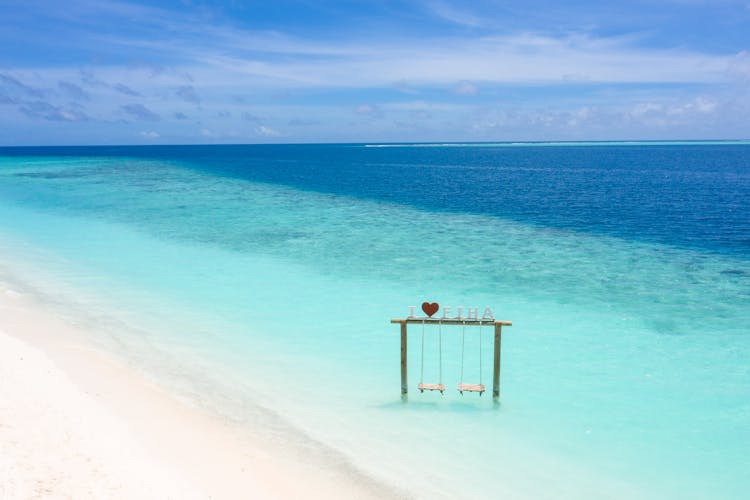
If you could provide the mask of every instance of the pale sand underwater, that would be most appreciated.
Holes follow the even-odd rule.
[[[204,498],[384,498],[401,496],[374,484],[361,484],[302,453],[282,453],[231,423],[178,400],[120,361],[87,343],[83,333],[22,293],[0,285],[0,450],[0,499],[61,498],[89,499]]]

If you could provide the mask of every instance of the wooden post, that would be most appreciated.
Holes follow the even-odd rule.
[[[500,367],[501,343],[501,330],[502,326],[500,322],[495,322],[494,327],[494,352],[493,375],[493,400],[497,401],[499,397]]]
[[[401,348],[401,396],[402,400],[406,400],[408,391],[407,368],[407,323],[403,321],[400,326]]]

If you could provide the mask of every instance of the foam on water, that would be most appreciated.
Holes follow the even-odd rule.
[[[91,322],[103,341],[180,393],[238,420],[254,424],[260,411],[270,411],[292,427],[341,454],[362,471],[426,497],[492,498],[501,482],[528,496],[584,497],[739,498],[744,488],[750,412],[750,344],[746,326],[750,320],[750,264],[746,258],[566,230],[535,227],[487,215],[435,212],[403,205],[215,176],[170,162],[135,158],[6,159],[0,168],[0,228],[4,254],[15,267],[5,269],[44,290],[64,294],[60,300],[77,320]],[[399,402],[398,329],[387,322],[425,298],[448,305],[493,306],[496,316],[515,322],[503,335],[502,406],[494,408],[489,397],[459,396],[453,389],[459,373],[460,329],[443,331],[446,396],[415,394],[420,365],[419,328],[410,338],[411,397],[407,405]],[[426,329],[425,378],[437,377],[437,331]],[[479,379],[477,331],[467,339],[467,378]],[[483,367],[491,366],[489,339],[485,330]],[[279,443],[301,434],[280,430]]]
[[[403,148],[414,147],[419,148],[423,147],[432,148],[458,147],[475,148],[488,147],[492,148],[499,147],[559,147],[557,146],[568,147],[617,146],[685,146],[716,145],[750,145],[750,141],[744,140],[723,140],[707,141],[702,141],[552,141],[530,142],[509,142],[461,143],[457,142],[437,143],[395,143],[367,144],[363,147],[378,148]]]

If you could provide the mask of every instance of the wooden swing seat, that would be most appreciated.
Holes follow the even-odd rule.
[[[420,392],[424,392],[425,390],[432,391],[440,391],[442,394],[445,390],[445,385],[441,383],[435,384],[418,383],[418,388]]]
[[[485,390],[485,386],[482,384],[476,384],[458,383],[457,388],[460,393],[467,392],[477,392],[481,395]]]

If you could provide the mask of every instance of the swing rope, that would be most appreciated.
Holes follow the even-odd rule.
[[[465,347],[465,321],[462,326],[461,347],[461,361],[460,378],[459,383],[463,383],[464,377],[464,361],[465,355],[464,357]]]
[[[460,375],[460,380],[457,386],[459,392],[463,395],[464,391],[473,392],[477,392],[481,395],[484,391],[483,376],[483,357],[482,326],[480,323],[479,336],[479,384],[464,384],[465,350],[465,321],[462,322],[461,343]]]
[[[424,392],[425,390],[432,391],[436,390],[443,394],[445,389],[443,382],[442,351],[442,322],[439,323],[439,339],[438,352],[439,374],[439,382],[436,384],[424,384],[424,363],[425,341],[425,322],[423,319],[422,323],[421,346],[420,382],[418,386],[419,392]]]
[[[443,382],[442,373],[442,323],[439,323],[439,383],[441,386]]]
[[[424,381],[424,352],[425,330],[425,322],[423,319],[422,323],[421,340],[421,358],[420,381],[420,386]]]
[[[482,326],[480,323],[479,332],[479,371],[480,369],[479,377],[480,385],[483,385],[483,379],[482,375],[483,371],[482,358],[483,358],[482,353]]]

